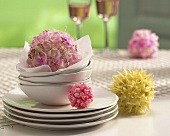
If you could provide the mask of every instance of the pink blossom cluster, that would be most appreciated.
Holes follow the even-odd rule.
[[[87,108],[93,100],[93,96],[91,87],[90,87],[83,83],[78,83],[80,84],[76,84],[72,86],[71,87],[68,91],[68,98],[70,102],[72,107],[75,107],[79,109],[83,108]]]
[[[80,60],[80,57],[77,52],[77,46],[74,41],[69,34],[62,32],[54,30],[49,31],[45,30],[37,36],[33,38],[31,43],[30,45],[30,49],[28,55],[27,63],[29,67],[37,67],[43,65],[49,65],[49,66],[53,72],[58,70],[60,69],[67,68],[67,67],[76,63]]]
[[[128,49],[132,57],[137,58],[150,58],[155,57],[156,53],[157,53],[159,45],[158,41],[159,37],[154,33],[151,32],[153,31],[146,29],[138,29],[140,30],[135,30],[131,39],[129,42],[128,47]]]

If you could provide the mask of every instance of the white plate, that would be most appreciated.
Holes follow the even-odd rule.
[[[41,112],[32,112],[24,110],[19,110],[21,109],[15,108],[13,107],[8,105],[8,104],[3,103],[5,108],[16,112],[24,115],[25,116],[31,117],[42,118],[73,118],[80,117],[91,116],[101,114],[112,108],[115,106],[112,106],[101,110],[93,111],[85,112],[81,112],[65,113],[57,113]],[[117,106],[115,107],[116,109],[117,107]]]
[[[118,96],[115,94],[106,90],[107,89],[92,87],[94,95],[94,100],[88,108],[82,109],[76,109],[72,107],[70,106],[72,105],[58,106],[50,106],[44,105],[33,100],[27,97],[19,88],[11,91],[7,94],[6,93],[3,99],[3,101],[4,101],[8,104],[15,107],[26,110],[30,111],[45,112],[53,113],[54,112],[58,113],[65,112],[69,113],[72,112],[77,112],[92,111],[101,109],[106,108],[113,105],[116,105],[118,100]]]
[[[40,123],[43,122],[51,124],[52,123],[68,124],[79,123],[83,123],[93,121],[101,118],[113,113],[118,110],[118,106],[116,104],[116,107],[114,107],[104,112],[103,112],[100,114],[92,116],[89,116],[81,118],[72,118],[68,119],[70,118],[66,119],[68,118],[56,119],[57,118],[52,119],[46,118],[47,119],[41,118],[34,118],[33,116],[31,117],[26,116],[22,114],[18,113],[7,108],[4,108],[4,112],[5,112],[10,115],[14,117],[17,117],[19,119],[30,120],[28,121]]]
[[[65,129],[77,129],[89,127],[95,126],[109,121],[116,117],[118,113],[118,111],[115,112],[107,116],[103,117],[98,120],[86,123],[74,124],[70,124],[66,125],[68,124],[60,125],[52,124],[42,123],[38,123],[34,122],[34,123],[30,121],[22,120],[24,119],[19,119],[15,117],[10,116],[9,114],[5,114],[5,115],[8,119],[21,124],[33,127],[39,128],[54,129],[64,130]]]
[[[88,69],[90,70],[86,70],[74,73],[64,74],[56,75],[41,77],[31,77],[27,78],[20,76],[18,78],[23,81],[38,83],[61,83],[76,82],[81,82],[81,81],[89,79],[91,75],[92,71],[92,69]]]

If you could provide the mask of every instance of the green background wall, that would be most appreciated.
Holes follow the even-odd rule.
[[[42,30],[56,29],[70,33],[71,36],[76,37],[76,27],[74,22],[69,18],[66,0],[0,0],[0,47],[23,47],[24,41],[30,42],[33,36],[38,35]],[[93,47],[100,49],[104,47],[104,32],[103,21],[97,17],[95,0],[92,0],[91,10],[89,19],[84,21],[82,29],[82,35],[90,35],[92,42]],[[116,44],[117,34],[117,17],[112,17],[109,23],[109,36],[110,48],[114,48]]]

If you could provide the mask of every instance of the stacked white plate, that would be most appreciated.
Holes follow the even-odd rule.
[[[11,91],[7,94],[5,95],[3,99],[4,109],[5,116],[9,119],[15,122],[25,125],[33,127],[43,128],[50,129],[77,129],[94,126],[104,123],[113,119],[117,116],[118,112],[118,108],[117,104],[118,98],[114,93],[109,92],[104,89],[93,87],[92,86],[94,95],[94,100],[88,108],[84,109],[76,109],[70,106],[71,105],[59,106],[50,106],[44,105],[33,100],[26,96],[19,88]]]

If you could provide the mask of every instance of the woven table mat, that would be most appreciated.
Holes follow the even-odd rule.
[[[156,88],[155,90],[157,93],[155,94],[157,98],[162,97],[166,95],[170,95],[170,50],[163,50],[159,51],[157,56],[156,58],[148,59],[134,59],[130,57],[129,56],[128,52],[124,50],[119,50],[115,51],[95,52],[95,56],[93,58],[93,71],[92,78],[93,84],[101,87],[106,88],[113,83],[112,76],[112,75],[117,74],[118,71],[122,71],[124,69],[122,68],[129,69],[135,68],[142,69],[143,69],[147,71],[147,73],[150,73],[154,75]]]
[[[123,50],[109,51],[107,50],[102,52],[100,51],[94,51],[94,55],[92,59],[93,67],[93,72],[91,77],[92,81],[92,84],[99,87],[106,88],[113,83],[112,76],[112,75],[117,74],[118,71],[122,71],[123,68],[134,68],[134,67],[147,70],[147,72],[153,74],[155,78],[155,83],[157,87],[155,90],[157,91],[156,96],[157,100],[160,97],[167,96],[165,95],[170,95],[170,51],[168,50],[160,50],[156,58],[142,60],[144,59],[134,59],[130,58],[127,52],[128,51]],[[20,55],[21,49],[0,49],[0,127],[7,125],[13,124],[14,123],[10,121],[5,118],[4,119],[3,111],[2,98],[4,94],[13,89],[18,87],[18,80],[17,78],[19,74],[16,70],[16,64],[18,63]]]
[[[17,78],[19,74],[16,70],[16,65],[20,56],[20,50],[18,49],[0,49],[0,127],[2,128],[4,126],[9,126],[15,123],[10,121],[4,117],[3,112],[2,98],[4,94],[13,89],[17,87],[18,87],[18,82]]]

